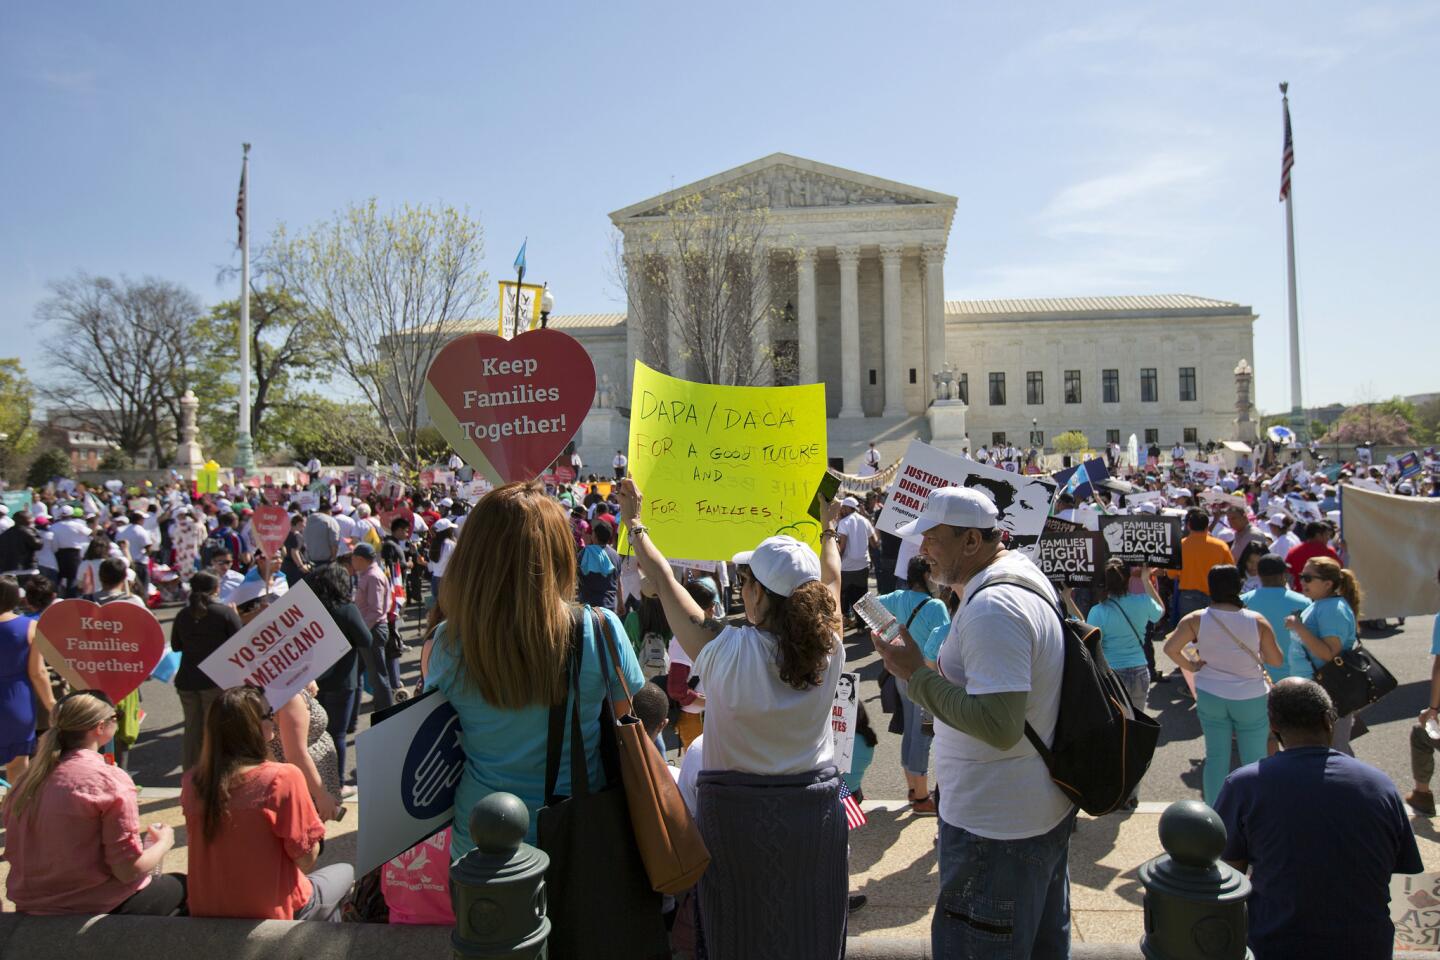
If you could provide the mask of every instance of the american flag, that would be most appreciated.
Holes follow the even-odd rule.
[[[867,824],[867,819],[860,805],[854,797],[846,782],[841,777],[840,788],[840,794],[841,804],[845,813],[848,829],[852,830]]]
[[[237,246],[243,247],[245,243],[246,219],[246,191],[247,169],[242,163],[242,172],[237,197],[236,214],[238,223]]]
[[[1290,192],[1290,172],[1294,164],[1294,154],[1291,122],[1288,107],[1288,99],[1285,99],[1283,108],[1284,118],[1284,139],[1282,159],[1282,171],[1279,198],[1282,202],[1286,200]]]

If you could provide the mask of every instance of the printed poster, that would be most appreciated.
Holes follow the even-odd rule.
[[[837,684],[832,710],[832,729],[835,763],[839,773],[850,773],[852,766],[858,718],[859,673],[842,673]]]

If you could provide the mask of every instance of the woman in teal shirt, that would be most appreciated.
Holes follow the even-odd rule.
[[[1300,576],[1301,590],[1313,604],[1299,615],[1292,615],[1284,622],[1299,643],[1290,643],[1287,665],[1292,676],[1310,677],[1323,665],[1343,651],[1353,648],[1357,640],[1357,619],[1362,599],[1358,581],[1349,569],[1343,569],[1334,558],[1319,556],[1307,561]],[[1355,714],[1337,719],[1333,729],[1332,749],[1354,756],[1349,740]]]
[[[570,603],[576,592],[577,568],[570,526],[564,510],[535,483],[510,483],[484,496],[466,521],[444,577],[440,602],[447,620],[437,628],[426,668],[426,688],[440,689],[458,713],[465,765],[455,798],[451,854],[456,859],[475,846],[468,833],[469,814],[476,802],[495,791],[517,794],[531,814],[526,842],[536,843],[537,812],[543,807],[550,704],[569,701],[567,670],[575,616],[584,614],[578,694],[582,737],[591,785],[604,782],[599,750],[600,704],[607,692],[591,615]],[[632,691],[645,682],[622,622],[613,611],[595,610],[614,644],[618,669]],[[629,710],[619,678],[612,677],[607,689],[618,715]],[[555,792],[570,794],[569,763],[561,763]],[[569,757],[569,723],[560,756]]]
[[[1134,707],[1141,710],[1145,708],[1150,682],[1150,674],[1143,644],[1145,633],[1149,625],[1160,620],[1165,611],[1155,588],[1150,568],[1141,566],[1140,577],[1146,593],[1133,595],[1129,591],[1130,572],[1128,565],[1117,559],[1110,559],[1104,569],[1103,600],[1092,607],[1085,618],[1087,622],[1101,631],[1103,652],[1107,661],[1128,693]],[[1071,591],[1066,589],[1064,595],[1073,615],[1081,617],[1071,597]]]
[[[878,597],[879,602],[908,629],[917,642],[931,646],[928,641],[939,627],[948,625],[950,617],[945,604],[930,594],[928,581],[929,563],[921,557],[913,557],[908,564],[905,587]],[[930,815],[938,813],[937,805],[930,797],[928,782],[928,766],[930,739],[922,730],[921,710],[909,698],[906,684],[901,680],[897,683],[904,719],[901,760],[908,786],[912,813]],[[932,650],[925,650],[926,659],[932,659]]]
[[[1270,624],[1286,658],[1286,663],[1279,666],[1265,666],[1272,681],[1276,682],[1290,675],[1292,648],[1301,646],[1285,626],[1286,619],[1293,614],[1301,613],[1312,604],[1307,597],[1289,589],[1289,571],[1282,556],[1271,554],[1260,558],[1257,568],[1261,583],[1261,587],[1242,594],[1241,599],[1246,608],[1261,613]],[[1300,675],[1308,677],[1314,672],[1308,668]]]

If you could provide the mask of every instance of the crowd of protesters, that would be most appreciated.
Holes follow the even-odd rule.
[[[835,771],[830,716],[856,600],[869,589],[901,626],[899,641],[874,640],[883,665],[881,703],[899,740],[910,815],[939,817],[940,892],[933,928],[935,955],[1067,955],[1069,940],[1068,844],[1076,813],[1025,734],[1053,737],[1059,710],[1062,611],[1091,623],[1133,707],[1144,710],[1151,685],[1173,681],[1156,645],[1187,681],[1204,736],[1204,799],[1224,815],[1231,837],[1225,857],[1253,871],[1252,946],[1344,941],[1363,957],[1379,942],[1388,873],[1421,869],[1398,792],[1349,750],[1357,715],[1335,716],[1315,670],[1357,643],[1364,599],[1338,536],[1338,487],[1355,482],[1407,496],[1440,496],[1431,457],[1416,476],[1366,462],[1308,464],[1284,456],[1227,469],[1187,470],[1183,446],[1163,468],[1157,452],[1121,482],[1058,495],[1052,513],[1082,527],[1109,513],[1176,514],[1187,530],[1174,571],[1109,561],[1090,590],[1057,589],[1007,540],[991,496],[972,488],[938,488],[899,535],[876,532],[884,490],[857,487],[823,509],[820,553],[788,537],[771,537],[727,563],[667,560],[647,537],[643,497],[617,456],[616,479],[511,484],[465,502],[456,488],[361,490],[341,478],[323,490],[234,488],[200,497],[180,483],[145,490],[46,488],[0,526],[0,748],[11,788],[5,807],[10,898],[23,912],[177,914],[335,920],[355,878],[346,864],[315,868],[326,829],[356,790],[346,751],[368,692],[375,711],[405,699],[400,623],[409,614],[427,621],[418,689],[439,689],[457,709],[466,759],[449,844],[456,858],[472,848],[465,811],[497,789],[517,794],[531,811],[530,841],[541,808],[572,791],[570,763],[545,782],[550,707],[574,699],[588,778],[603,778],[600,703],[635,714],[668,757],[713,858],[695,894],[665,903],[673,936],[716,957],[762,956],[781,933],[816,957],[843,953],[847,904],[845,819],[814,814],[858,795],[878,738],[863,703],[851,772]],[[52,601],[74,597],[143,604],[182,603],[169,634],[183,719],[181,762],[190,865],[186,876],[160,871],[175,834],[163,825],[141,826],[124,757],[140,732],[138,693],[115,705],[97,691],[67,691],[34,644],[35,620]],[[291,701],[272,711],[257,690],[220,690],[199,665],[278,595],[307,582],[350,642],[351,651]],[[1304,856],[1279,851],[1278,800],[1300,775],[1317,778],[1381,846],[1365,871],[1328,842],[1309,844]],[[1353,868],[1359,922],[1317,912],[1326,868]],[[1435,701],[1412,736],[1417,779],[1410,806],[1429,814]],[[267,494],[290,509],[289,535],[274,556],[260,549],[251,520]],[[1041,459],[1010,448],[976,453],[1017,473],[1039,471]],[[905,540],[916,548],[902,570],[897,563]],[[1231,772],[1231,742],[1238,743],[1242,769]]]

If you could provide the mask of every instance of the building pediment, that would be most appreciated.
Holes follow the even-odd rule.
[[[699,194],[701,198],[739,193],[753,197],[756,205],[766,207],[773,212],[831,208],[894,206],[932,206],[954,211],[956,197],[781,153],[777,153],[656,196],[612,213],[611,220],[618,225],[626,221],[667,215],[675,203]]]

